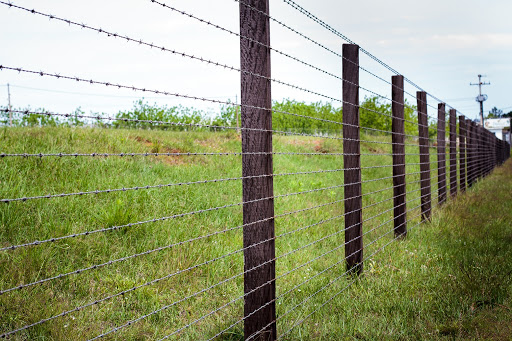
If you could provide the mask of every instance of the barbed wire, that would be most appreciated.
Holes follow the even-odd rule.
[[[105,333],[99,335],[89,340],[90,341],[104,337],[125,327],[130,326],[134,323],[167,309],[186,300],[196,296],[230,280],[255,270],[260,267],[275,261],[285,256],[303,249],[344,231],[345,228],[330,235],[317,240],[302,247],[291,251],[289,253],[261,263],[254,267],[215,284],[202,290],[156,310],[128,322]],[[346,214],[342,214],[306,226],[292,231],[286,232],[278,236],[264,240],[250,246],[251,247],[274,240],[293,233],[334,220],[342,217]]]
[[[281,315],[272,322],[260,330],[260,331],[265,329],[271,324],[276,322],[305,303],[320,292],[324,290],[333,283],[347,275],[352,270],[348,270],[342,274],[331,281],[313,294],[290,309],[282,315]],[[362,260],[362,262],[366,261],[381,250],[386,246],[390,244],[396,240],[402,237],[403,233],[398,235],[393,239],[382,247],[373,253]],[[395,230],[390,230],[364,247],[366,248]],[[357,250],[348,256],[344,259],[334,264],[330,268],[331,268],[345,261],[349,257],[355,254],[361,250]],[[304,283],[306,283],[308,280],[295,287],[289,290],[287,293],[290,292]],[[416,225],[409,229],[409,230],[424,222],[420,221]],[[418,213],[413,219],[421,215]],[[408,211],[408,212],[420,207],[418,206],[413,209]],[[402,223],[397,227],[401,226],[406,223]],[[279,296],[281,297],[285,295],[284,294]],[[400,215],[406,214],[405,212]],[[350,286],[353,282],[348,285]],[[289,332],[288,330],[285,334]],[[315,275],[313,278],[317,276]],[[353,280],[356,281],[356,279]]]
[[[325,269],[313,276],[307,279],[299,284],[288,290],[274,299],[268,302],[264,305],[258,308],[249,314],[230,326],[214,336],[214,337],[207,340],[209,341],[217,337],[221,334],[225,332],[230,329],[237,324],[243,321],[258,311],[262,309],[266,306],[280,299],[294,290],[298,288],[324,273],[330,269],[346,261],[348,258],[361,251],[362,250],[356,250],[342,259]],[[362,235],[355,238],[342,244],[334,249],[335,250],[346,245],[347,244],[356,240],[373,231],[378,228],[384,226],[393,220],[393,218],[367,232]],[[299,304],[295,306],[284,314],[277,318],[272,322],[261,329],[260,331],[265,329],[285,316],[290,312],[296,309],[296,308],[304,303],[304,301]],[[306,265],[315,260],[316,260],[324,255],[322,255],[306,263]],[[339,277],[342,277],[348,274],[351,270],[348,270]],[[380,238],[394,231],[392,230],[380,237]],[[247,340],[254,338],[251,335]],[[374,217],[365,220],[367,221],[373,219]],[[401,216],[407,213],[405,212],[399,215]],[[373,242],[368,245],[374,244]],[[326,255],[331,252],[330,250]],[[289,274],[290,272],[285,273]]]
[[[233,181],[269,177],[273,177],[299,175],[306,175],[324,173],[329,173],[361,169],[359,170],[371,169],[386,168],[396,166],[410,166],[431,163],[429,162],[418,163],[410,163],[373,166],[369,166],[357,168],[346,168],[326,170],[309,171],[299,172],[280,173],[259,175],[238,177],[215,179],[194,181],[188,182],[174,183],[154,185],[148,185],[132,187],[127,187],[112,189],[86,191],[69,193],[50,194],[37,196],[13,198],[4,198],[0,199],[0,202],[8,203],[12,202],[21,201],[25,202],[30,200],[43,199],[49,199],[62,197],[79,196],[94,194],[112,193],[129,191],[170,187],[177,187],[188,186],[198,184],[217,183],[229,181]]]
[[[74,114],[63,114],[46,111],[42,112],[38,111],[21,110],[2,108],[0,111],[28,115],[38,115],[64,117],[68,118],[71,117],[112,121],[119,121],[137,123],[145,123],[153,125],[159,124],[164,125],[168,125],[182,127],[191,127],[215,129],[222,129],[242,131],[248,131],[269,132],[286,135],[292,135],[325,138],[333,138],[339,140],[344,139],[330,136],[314,134],[300,133],[289,131],[240,127],[226,126],[206,124],[196,123],[186,123],[166,121],[133,119],[120,117],[108,117],[96,115]],[[397,135],[401,135],[409,137],[418,138],[418,135],[411,135],[403,133],[394,133],[389,131],[373,128],[359,126],[336,121],[323,119],[297,114],[270,109],[274,112],[285,114],[308,119],[314,119],[328,123],[332,123],[347,126],[355,127],[371,131],[389,133]],[[152,155],[182,155],[177,153],[139,153],[147,156]],[[381,114],[390,117],[389,115],[362,108],[360,110],[365,110]],[[125,156],[131,153],[120,153],[119,156]],[[8,154],[0,154],[0,157],[11,156]],[[215,155],[215,153],[199,154],[200,155]],[[194,153],[181,153],[184,155],[194,155]],[[13,156],[24,156],[24,154],[13,154]],[[346,139],[345,140],[359,141],[356,139]],[[224,153],[217,153],[220,155],[227,155]],[[96,156],[95,152],[90,156]],[[408,122],[418,124],[409,120]],[[230,105],[239,105],[232,103]],[[63,156],[58,154],[54,156]],[[76,156],[74,153],[70,156]],[[34,157],[39,155],[30,155]]]
[[[290,332],[295,327],[303,322],[313,314],[317,311],[325,306],[329,302],[353,284],[357,279],[357,277],[345,287],[338,292],[333,296],[326,301],[312,312],[305,317],[299,321],[293,324],[292,327],[282,334],[280,335],[278,339],[281,338]],[[364,258],[362,262],[366,261],[382,250],[396,240],[401,238],[403,234],[399,234],[392,240],[379,248],[371,254]],[[341,278],[346,275],[350,271],[348,271],[343,274],[334,280],[329,282],[326,286],[322,288],[318,291],[314,293],[311,297],[322,291],[327,287]],[[424,221],[420,221],[408,229],[410,231],[425,222]],[[422,214],[417,214],[413,219],[418,217]],[[393,232],[393,230],[386,233],[387,234]],[[300,303],[300,304],[304,304],[305,300]],[[268,327],[266,326],[262,330]]]
[[[87,268],[81,269],[65,274],[61,274],[47,279],[1,291],[0,294],[6,293],[15,290],[42,283],[50,280],[63,278],[68,275],[81,273],[87,270],[95,269],[133,258],[179,245],[184,245],[185,243],[209,237],[232,230],[259,223],[272,219],[289,215],[314,209],[341,202],[347,199],[342,199],[336,201],[316,206],[285,213],[272,217],[246,224],[222,231],[184,241],[130,256],[125,257]],[[200,266],[213,263],[213,262],[242,251],[247,248],[244,248],[233,253],[211,260],[205,262],[152,281],[104,298],[73,309],[51,317],[23,327],[2,335],[0,337],[4,337],[37,325],[85,308],[105,301],[112,298],[120,296],[137,289],[160,281]],[[279,238],[304,229],[309,227],[319,225],[318,224],[309,225],[303,228],[281,234],[274,238]],[[378,190],[364,195],[369,195],[384,191],[394,187]],[[385,213],[393,209],[390,209],[364,221],[368,221]],[[332,218],[326,220],[326,222],[340,217],[352,212],[348,212],[339,216]],[[380,204],[376,203],[363,207],[363,209]],[[314,244],[333,235],[331,235],[311,243]],[[253,247],[269,240],[248,246]],[[350,227],[348,227],[336,233],[340,233]],[[386,199],[381,202],[390,200]]]
[[[344,214],[329,218],[316,223],[299,228],[293,231],[287,232],[273,238],[258,242],[232,252],[225,254],[221,256],[173,273],[144,284],[121,292],[90,303],[85,306],[81,306],[69,311],[54,316],[50,318],[41,320],[33,324],[27,325],[7,333],[0,335],[0,339],[18,332],[59,317],[64,316],[72,312],[80,310],[84,308],[127,293],[143,287],[177,275],[204,265],[210,264],[221,259],[237,254],[251,248],[281,237],[287,235],[340,218]],[[226,279],[196,293],[162,308],[149,314],[129,322],[124,325],[111,330],[92,339],[91,340],[97,339],[105,336],[122,328],[130,325],[142,319],[155,314],[160,311],[161,311],[188,299],[196,296],[203,292],[204,292],[242,275],[247,272],[252,271],[264,265],[265,264],[259,264],[258,266]],[[261,222],[274,218],[268,218],[260,221]]]
[[[227,208],[240,206],[245,204],[258,202],[267,200],[276,199],[292,196],[305,194],[344,187],[351,184],[341,184],[332,186],[285,194],[262,198],[241,202],[205,209],[158,218],[132,223],[94,230],[58,237],[16,245],[0,248],[0,251],[13,250],[21,247],[25,247],[39,245],[46,243],[59,241],[65,239],[74,238],[80,236],[85,236],[102,232],[107,232],[127,227],[131,227],[148,223],[174,219],[190,215],[193,215],[207,212],[216,211]]]
[[[253,289],[241,296],[206,314],[186,325],[178,329],[172,333],[158,340],[164,340],[178,333],[209,316],[210,316],[241,299],[266,286],[311,263],[343,247],[347,244],[359,239],[359,237],[354,238],[354,239],[347,241],[336,247],[288,271],[283,274],[278,276],[273,279],[266,282]],[[267,306],[271,304],[295,289],[299,287],[333,267],[345,261],[349,257],[358,251],[344,258],[328,268],[325,269],[316,275],[275,298],[253,311],[236,322],[212,337],[207,341],[215,339],[225,332]],[[333,234],[329,235],[323,238],[329,238],[354,226],[349,226],[342,230],[338,231]],[[366,219],[363,223],[384,214],[382,213],[370,218]],[[289,254],[290,252],[288,252],[272,261]],[[376,229],[375,228],[363,234],[363,236]],[[380,227],[386,224],[381,224]],[[291,252],[295,252],[295,250],[291,251]]]
[[[410,201],[417,200],[417,198],[412,200]],[[382,212],[381,214],[383,214]]]
[[[354,44],[359,46],[360,51],[393,73],[393,74],[400,75],[401,73],[396,70],[368,51],[357,44],[346,36],[335,29],[331,26],[308,11],[303,7],[299,5],[292,0],[282,0],[287,4],[318,24],[326,29],[335,35],[341,38],[350,44]],[[427,92],[407,77],[403,76],[405,81],[414,87],[418,89],[427,93],[427,95],[439,102],[443,103],[445,102],[432,94]],[[454,107],[447,105],[452,108]]]
[[[0,1],[1,4],[37,15],[49,18],[51,20],[61,21],[70,25],[93,31],[99,33],[107,35],[109,37],[118,38],[129,42],[167,52],[180,56],[223,68],[229,70],[247,74],[274,82],[286,86],[331,100],[340,102],[344,102],[342,100],[313,91],[300,86],[249,71],[219,62],[198,56],[195,56],[188,53],[166,48],[162,46],[146,42],[141,39],[135,39],[128,36],[119,34],[91,26],[87,24],[81,23],[49,14],[30,9],[10,3],[11,2]],[[325,72],[326,73],[339,79],[343,79],[341,77]],[[316,68],[317,70],[321,70],[320,68]],[[264,45],[269,48],[272,47]]]
[[[254,155],[280,155],[303,156],[338,156],[349,155],[372,156],[392,156],[392,153],[362,153],[358,154],[354,153],[313,152],[175,152],[167,152],[157,153],[143,152],[137,153],[133,152],[115,153],[104,153],[100,152],[90,153],[67,153],[63,152],[55,153],[39,153],[0,153],[0,158],[17,157],[28,158],[35,157],[39,158],[48,157],[76,157],[95,157],[99,158],[104,157],[134,157],[139,156],[143,157],[156,156],[154,157],[163,156],[231,156]],[[414,153],[407,153],[404,155],[426,155],[428,154]]]
[[[249,269],[240,274],[234,276],[228,279],[213,285],[194,294],[188,296],[171,304],[158,309],[152,312],[130,321],[124,324],[94,338],[90,339],[92,341],[117,331],[125,327],[130,326],[134,323],[153,315],[159,312],[195,296],[221,284],[222,284],[231,279],[237,277],[254,270],[260,267],[275,261],[288,255],[296,252],[340,233],[348,229],[353,226],[350,226],[323,237],[300,248],[296,249],[270,260],[264,262],[251,269]],[[299,229],[284,233],[276,237],[253,244],[252,246],[267,242],[296,232],[305,228],[301,228]],[[305,227],[306,228],[312,227],[324,222],[334,220],[346,215],[346,214],[339,215]],[[263,284],[257,288],[251,290],[251,292],[246,293],[242,296],[238,297],[235,301],[240,299],[255,291],[259,288],[269,284],[276,280],[274,279],[267,283]],[[384,212],[366,220],[366,222],[385,213]],[[362,237],[362,236],[354,238],[354,240]],[[347,244],[353,240],[344,243]],[[230,304],[234,302],[233,300]]]
[[[33,200],[40,199],[49,199],[61,197],[80,196],[94,194],[110,193],[132,191],[170,187],[181,187],[199,184],[216,183],[231,181],[254,179],[260,178],[299,175],[317,174],[324,173],[329,173],[345,171],[351,169],[333,169],[329,170],[307,171],[302,172],[280,173],[237,177],[216,179],[176,183],[130,187],[126,187],[114,189],[97,190],[69,193],[50,194],[37,196],[6,199],[0,199],[0,202],[8,203],[12,202]],[[375,166],[373,168],[377,168],[380,166]]]

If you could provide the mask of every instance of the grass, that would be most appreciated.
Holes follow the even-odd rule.
[[[387,247],[365,262],[365,273],[350,286],[352,277],[345,277],[343,219],[321,221],[343,214],[343,187],[275,198],[276,215],[326,204],[322,207],[276,218],[276,235],[288,234],[276,240],[277,295],[288,292],[277,301],[278,333],[282,335],[295,324],[284,340],[399,339],[510,338],[511,250],[511,211],[512,166],[510,162],[435,213],[432,223],[419,225],[419,174],[407,175],[409,229],[414,226],[405,240],[392,242],[392,167],[367,168],[363,170],[363,180],[386,179],[363,184],[363,193],[378,192],[363,198],[364,237],[365,255],[370,255],[391,242]],[[155,283],[16,333],[10,338],[49,340],[86,339],[111,330],[165,306],[169,307],[108,335],[104,339],[135,340],[159,338],[192,324],[170,339],[191,340],[206,339],[235,324],[217,338],[224,340],[243,340],[243,299],[238,299],[243,293],[243,271],[242,238],[242,206],[236,206],[133,226],[0,253],[0,289],[6,289],[154,249],[171,245],[163,250],[0,295],[0,332],[7,332],[163,277]],[[0,247],[181,214],[240,202],[242,190],[240,180],[16,202],[0,205]],[[241,156],[161,156],[157,157],[66,157],[24,158],[6,157],[0,160],[0,198],[9,198],[218,179],[241,177]],[[15,128],[1,130],[0,151],[11,153],[52,152],[111,153],[142,152],[240,152],[240,137],[235,133],[181,132],[79,128]],[[274,155],[274,174],[343,169],[342,156],[326,155]],[[336,172],[274,177],[275,196],[341,185],[344,174]],[[301,152],[342,153],[341,140],[274,135],[274,152]],[[362,167],[391,166],[391,145],[365,142],[362,148]],[[407,173],[419,173],[418,156],[407,155]],[[417,142],[409,140],[406,153],[417,153]],[[387,142],[388,138],[380,136],[363,136],[368,141]],[[209,234],[215,235],[179,245],[174,244]],[[433,170],[432,176],[434,207],[436,174]],[[435,168],[435,149],[431,150],[431,164]],[[226,304],[225,308],[203,318],[207,314]],[[302,323],[297,323],[317,309]],[[334,296],[326,306],[321,305]]]

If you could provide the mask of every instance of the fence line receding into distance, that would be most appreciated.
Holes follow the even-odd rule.
[[[121,333],[128,339],[137,325],[145,337],[160,339],[202,338],[212,340],[238,333],[246,340],[276,340],[291,336],[318,311],[342,295],[365,269],[365,264],[394,242],[415,236],[409,231],[431,220],[436,209],[459,196],[509,158],[511,146],[431,94],[295,2],[284,0],[285,7],[320,26],[323,35],[337,39],[334,47],[269,13],[269,0],[236,0],[240,29],[236,31],[191,12],[154,0],[147,0],[147,6],[236,39],[240,53],[240,66],[118,33],[105,28],[0,0],[1,9],[50,20],[47,24],[79,28],[109,41],[123,41],[134,48],[151,49],[166,56],[239,75],[240,103],[211,98],[205,94],[188,94],[173,86],[168,89],[152,88],[83,75],[59,73],[22,65],[7,65],[0,61],[0,72],[17,77],[40,77],[58,82],[108,88],[222,106],[236,111],[236,120],[217,122],[203,120],[188,122],[150,117],[137,118],[4,107],[0,112],[15,118],[60,119],[69,125],[71,119],[96,122],[95,134],[110,134],[116,124],[128,131],[124,146],[107,150],[84,150],[75,144],[72,149],[60,150],[39,143],[22,151],[3,144],[0,157],[3,169],[17,167],[24,173],[31,167],[69,168],[82,165],[84,174],[104,166],[103,186],[76,179],[40,187],[10,181],[0,198],[2,213],[29,211],[27,221],[34,222],[33,238],[14,234],[16,218],[2,225],[0,247],[2,272],[19,271],[20,263],[41,260],[33,274],[28,270],[1,280],[0,301],[9,309],[38,298],[42,303],[65,298],[69,304],[58,304],[26,317],[0,321],[0,338],[63,337],[54,333],[55,325],[71,325],[80,320],[93,327],[79,331],[82,337],[93,340]],[[337,113],[331,115],[298,110],[299,106],[277,107],[272,100],[273,88],[280,87],[330,103]],[[336,71],[309,58],[295,55],[271,40],[271,28],[281,30],[336,60]],[[302,78],[271,67],[275,57],[337,83],[337,89],[320,89],[300,83]],[[153,178],[139,177],[140,182],[123,183],[124,169],[114,169],[120,159],[144,168],[165,159],[173,165]],[[186,149],[125,150],[137,142],[144,147],[155,130],[161,139],[194,140]],[[114,202],[122,206],[108,224],[93,218],[109,214],[90,211],[97,204]],[[56,212],[67,204],[80,208],[74,217],[61,212],[57,222],[38,214],[49,204]],[[157,207],[151,211],[124,215],[123,199],[138,208],[144,202]],[[226,148],[201,140],[223,135],[231,142]],[[131,245],[149,231],[164,238]],[[94,317],[111,305],[121,313],[112,312],[108,320]],[[185,160],[201,160],[192,172],[180,167]],[[369,106],[360,94],[375,98],[387,105]],[[10,127],[3,121],[6,130],[18,134],[34,128]],[[127,254],[109,246],[115,242],[127,244]],[[376,81],[387,89],[387,93],[369,88]],[[131,266],[138,274],[132,278],[124,274]],[[204,170],[211,166],[219,174],[211,175]],[[144,267],[145,258],[159,264]],[[287,116],[286,125],[274,122]],[[85,252],[84,248],[104,253]]]

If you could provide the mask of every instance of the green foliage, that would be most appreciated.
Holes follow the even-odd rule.
[[[361,127],[369,128],[387,131],[391,131],[392,118],[391,103],[383,103],[379,97],[375,96],[373,97],[366,97],[360,106],[360,123]],[[417,115],[415,115],[416,107],[408,104],[407,100],[405,100],[404,117],[407,122],[405,124],[405,133],[409,135],[418,135],[417,120]]]
[[[29,114],[23,114],[14,112],[11,117],[12,123],[13,126],[36,127],[48,126],[52,127],[57,126],[62,124],[58,117],[31,113]],[[1,125],[9,125],[10,118],[8,113],[10,112],[2,111],[0,117],[1,117],[0,122]],[[23,109],[23,110],[39,112],[45,112],[44,109],[31,110],[30,108]],[[21,110],[20,108],[15,110]]]
[[[489,112],[489,116],[488,114],[487,118],[499,118],[503,117],[503,110],[498,109],[497,107],[493,107]]]
[[[29,114],[22,117],[20,125],[23,126],[37,127],[48,126],[58,126],[60,122],[58,118],[54,116],[43,115],[37,114]],[[41,112],[43,111],[45,110],[41,110]]]
[[[274,102],[273,107],[273,129],[287,131],[292,131],[302,133],[322,132],[334,134],[342,130],[342,112],[341,108],[334,108],[332,104],[319,102],[308,104],[294,100],[287,99],[280,102]],[[299,116],[304,116],[316,118],[319,120],[303,117]]]
[[[498,107],[493,107],[489,112],[487,118],[505,118],[509,117],[512,118],[512,111],[506,113],[502,110],[497,108]]]
[[[233,104],[228,104],[221,107],[220,114],[215,117],[212,121],[211,125],[220,126],[224,126],[235,127],[240,124],[240,106]],[[230,101],[227,102],[231,103]]]
[[[204,116],[202,112],[194,109],[180,106],[167,107],[167,106],[160,107],[156,105],[151,105],[142,99],[135,102],[133,109],[126,111],[120,111],[116,116],[117,120],[112,123],[113,127],[118,128],[153,129],[180,131],[187,130],[187,125],[202,124]],[[163,123],[163,122],[172,122],[175,124]],[[145,121],[154,121],[152,122],[143,122]]]
[[[110,122],[102,120],[90,120],[79,118],[86,114],[80,107],[66,117],[60,119],[55,116],[32,114],[14,114],[13,121],[13,126],[72,126],[79,127],[87,125],[102,127],[167,130],[173,131],[204,130],[220,130],[224,128],[206,128],[197,126],[208,126],[235,127],[241,124],[241,110],[239,106],[229,102],[221,107],[218,113],[213,115],[191,107],[175,106],[171,107],[148,103],[143,99],[135,101],[132,109],[118,112],[115,116],[117,120]],[[340,135],[342,130],[342,108],[335,107],[330,103],[319,102],[311,103],[288,99],[273,102],[273,129],[283,131],[291,131],[299,133]],[[386,131],[391,131],[391,104],[382,102],[378,97],[368,97],[361,103],[360,122],[362,127]],[[406,103],[405,110],[405,119],[410,122],[417,122],[417,118],[413,107]],[[408,135],[417,135],[417,125],[406,122],[405,129]],[[8,125],[8,113],[1,112],[0,124]],[[90,116],[106,116],[105,114],[91,113]]]

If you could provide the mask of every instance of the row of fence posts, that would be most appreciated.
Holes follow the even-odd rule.
[[[274,220],[273,177],[268,175],[273,173],[272,143],[271,78],[269,14],[269,0],[245,0],[245,4],[240,3],[241,100],[243,203],[244,291],[244,334],[246,339],[275,340],[277,336],[276,327],[275,239]],[[345,255],[348,269],[357,274],[363,271],[362,198],[359,111],[359,46],[345,43],[342,48],[343,98],[344,199],[345,224]],[[450,196],[457,195],[457,135],[459,139],[459,149],[460,191],[464,190],[505,160],[510,156],[510,145],[498,139],[488,131],[463,116],[459,116],[459,134],[456,127],[456,111],[452,108],[449,112],[449,132]],[[404,109],[404,76],[392,76],[392,134],[394,209],[394,232],[396,237],[406,236],[407,230]],[[420,91],[417,95],[421,197],[421,212],[423,221],[431,219],[431,176],[429,152],[430,147],[426,92]],[[438,104],[437,152],[439,205],[446,201],[446,187],[445,104]]]

